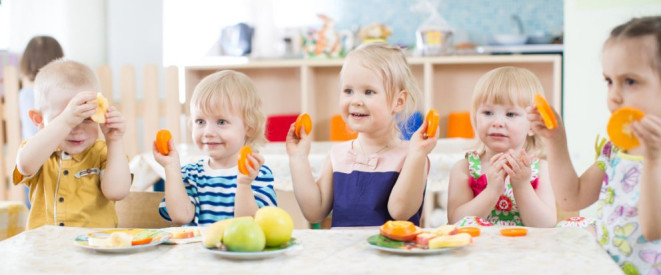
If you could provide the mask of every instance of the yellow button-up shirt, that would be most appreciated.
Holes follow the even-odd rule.
[[[36,174],[31,176],[21,175],[15,166],[13,184],[25,183],[30,189],[30,199],[32,206],[29,214],[27,227],[31,229],[46,225],[105,228],[117,226],[118,222],[114,202],[106,198],[101,191],[101,172],[105,169],[107,156],[107,149],[105,141],[99,140],[80,154],[70,155],[57,149],[50,157]],[[28,141],[24,141],[23,145]]]

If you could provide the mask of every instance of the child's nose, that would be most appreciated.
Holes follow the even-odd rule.
[[[621,104],[623,99],[622,98],[622,93],[621,88],[614,85],[612,86],[608,94],[608,100],[615,104]]]

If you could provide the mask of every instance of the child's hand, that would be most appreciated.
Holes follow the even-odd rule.
[[[300,130],[300,138],[296,137],[294,133],[295,130],[294,123],[292,123],[286,137],[286,147],[287,153],[290,157],[295,156],[299,156],[306,157],[309,155],[311,144],[311,137],[307,135],[304,130]]]
[[[85,119],[89,119],[96,111],[98,105],[95,101],[97,96],[96,92],[84,91],[75,94],[60,115],[65,122],[69,127],[73,128],[82,123]]]
[[[645,149],[643,154],[646,159],[652,160],[656,160],[661,158],[661,118],[653,115],[646,114],[640,121],[631,123],[631,128],[634,134],[639,140],[641,144]]]
[[[526,153],[524,149],[521,149],[518,155],[514,150],[510,149],[504,156],[506,160],[506,164],[502,169],[508,174],[510,178],[510,182],[513,188],[520,186],[527,183],[529,184],[532,173],[531,166],[531,159]]]
[[[492,157],[489,161],[489,166],[486,172],[488,184],[486,188],[491,189],[501,194],[504,189],[505,183],[505,179],[507,175],[503,168],[506,164],[506,158],[504,157],[505,153],[498,153]]]
[[[239,172],[237,175],[237,184],[251,184],[258,175],[260,169],[264,162],[264,159],[258,152],[247,155],[247,163],[246,168],[248,172],[248,175],[245,175]]]
[[[427,137],[426,133],[427,131],[427,124],[423,122],[423,125],[410,137],[409,151],[415,153],[421,153],[427,156],[433,150],[437,143],[438,139],[435,137]]]
[[[558,114],[553,108],[553,114],[556,118],[558,123],[554,129],[548,129],[543,121],[541,116],[535,105],[525,107],[527,119],[531,122],[531,128],[534,133],[547,140],[549,139],[554,140],[566,140],[564,126],[562,120]]]
[[[106,118],[106,123],[100,124],[101,129],[105,137],[106,142],[117,141],[121,140],[125,132],[126,124],[125,120],[117,108],[113,106],[107,109]]]
[[[173,167],[180,170],[180,162],[179,158],[178,153],[175,146],[174,147],[173,139],[170,139],[168,143],[169,152],[168,155],[163,155],[158,151],[156,146],[156,142],[153,143],[153,155],[156,161],[162,166],[167,169],[169,167]]]

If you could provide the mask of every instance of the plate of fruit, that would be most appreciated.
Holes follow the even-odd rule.
[[[196,227],[172,227],[168,228],[161,229],[168,232],[172,234],[170,238],[163,243],[165,244],[184,244],[198,242],[202,242],[202,236],[199,229]]]
[[[455,225],[447,225],[429,230],[423,230],[408,221],[389,221],[380,227],[380,233],[369,237],[367,240],[369,246],[377,250],[400,254],[435,254],[466,246],[472,244],[472,237],[476,235],[475,231],[459,230]],[[479,229],[477,229],[477,235],[479,235]]]
[[[75,238],[74,243],[76,245],[83,248],[104,252],[119,253],[133,251],[143,249],[149,247],[153,247],[166,241],[172,236],[170,232],[154,229],[114,229],[110,230],[92,232],[85,235],[80,235]]]
[[[281,208],[268,206],[260,208],[255,215],[255,217],[241,217],[228,219],[216,222],[204,229],[202,236],[202,243],[206,251],[210,252],[225,258],[237,260],[255,260],[279,256],[292,249],[298,246],[297,242],[292,236],[294,224],[289,214]]]

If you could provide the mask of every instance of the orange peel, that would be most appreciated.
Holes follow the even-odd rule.
[[[500,230],[500,234],[504,236],[511,237],[515,237],[526,236],[528,231],[526,228],[505,228]]]
[[[164,155],[168,155],[170,151],[169,148],[169,141],[171,140],[172,136],[172,135],[169,130],[163,129],[162,129],[157,132],[156,137],[155,143],[157,151],[162,154]]]

